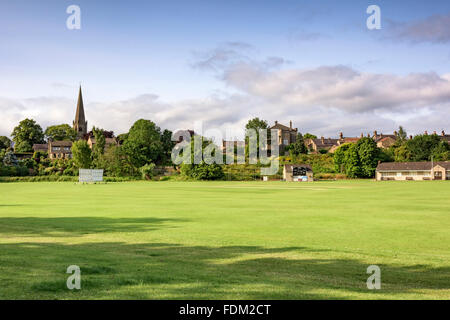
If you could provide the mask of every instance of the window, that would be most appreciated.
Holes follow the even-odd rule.
[[[383,172],[381,173],[382,177],[389,177],[394,176],[394,173],[390,172]]]
[[[52,147],[53,151],[59,151],[62,149],[59,147],[53,147],[53,149]]]
[[[284,139],[283,142],[284,145],[288,145],[288,140],[286,139]]]

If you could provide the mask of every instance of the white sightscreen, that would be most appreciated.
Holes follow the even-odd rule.
[[[103,169],[79,169],[79,182],[99,182],[103,181]]]

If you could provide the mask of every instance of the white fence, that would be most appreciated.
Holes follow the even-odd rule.
[[[79,169],[79,182],[102,182],[103,180],[103,169]]]

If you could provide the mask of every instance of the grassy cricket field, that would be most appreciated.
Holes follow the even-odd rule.
[[[301,183],[265,182],[149,182],[143,181],[87,185],[68,183],[0,183],[0,299],[403,299],[450,299],[450,181],[397,182],[354,181]],[[67,268],[70,264],[81,267],[81,290],[67,290]],[[367,290],[367,268],[370,264],[381,267],[381,290]]]

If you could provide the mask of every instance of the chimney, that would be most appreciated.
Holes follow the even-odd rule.
[[[321,139],[321,143],[324,144],[324,137],[322,135]]]
[[[375,129],[374,134],[375,139],[377,136],[377,131]]]
[[[428,131],[425,131],[424,134],[427,135],[428,135]]]
[[[443,137],[444,135],[445,137],[445,131],[443,129],[441,133]]]
[[[278,123],[277,119],[275,122],[275,125],[279,124]]]
[[[339,137],[340,135],[340,139],[341,139],[345,138],[343,137],[343,133],[341,131]]]
[[[364,136],[364,134],[362,132],[360,137],[363,138]]]
[[[292,131],[292,121],[290,121],[290,128]]]

